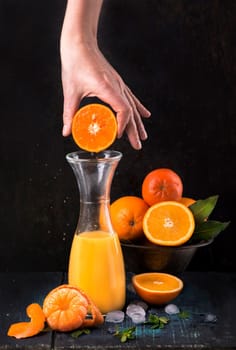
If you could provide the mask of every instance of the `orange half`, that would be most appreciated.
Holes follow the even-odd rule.
[[[172,201],[166,201],[155,204],[148,209],[144,216],[143,223],[143,229],[144,233],[149,240],[153,243],[160,245],[167,246],[178,246],[183,244],[188,241],[191,237],[194,231],[195,226],[195,222],[194,217],[190,209],[183,204],[178,202]]]
[[[183,284],[182,280],[170,274],[164,273],[158,273],[154,272],[152,273],[145,273],[136,275],[132,277],[132,283],[135,290],[140,297],[145,301],[150,304],[155,304],[160,305],[168,303],[179,295],[183,288]]]
[[[75,115],[72,122],[72,135],[75,142],[80,148],[89,152],[94,152],[96,153],[106,149],[114,142],[117,135],[117,122],[114,114],[111,109],[103,105],[99,104],[89,104],[79,109]]]

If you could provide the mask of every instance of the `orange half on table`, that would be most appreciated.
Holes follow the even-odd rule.
[[[89,152],[96,153],[106,149],[114,142],[117,135],[117,122],[114,114],[110,108],[101,104],[89,104],[79,109],[75,115],[72,122],[72,135],[75,142],[80,148]]]
[[[173,300],[179,295],[183,288],[183,284],[182,280],[175,276],[165,273],[161,273],[152,272],[140,274],[133,276],[132,281],[133,286],[138,295],[145,301],[150,304],[154,304],[159,305],[166,304]]]

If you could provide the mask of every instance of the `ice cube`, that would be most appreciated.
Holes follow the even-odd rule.
[[[136,324],[143,323],[145,322],[146,312],[143,307],[137,304],[132,303],[128,305],[126,310],[126,314],[131,318],[132,322]]]
[[[212,314],[213,313],[209,313],[205,315],[205,317],[204,322],[213,323],[214,323],[218,320],[217,319],[216,315]]]
[[[167,314],[172,315],[180,313],[180,311],[177,305],[173,304],[169,304],[165,306],[165,309],[164,309]]]
[[[116,323],[120,323],[123,322],[124,318],[125,315],[123,311],[117,310],[109,312],[106,315],[106,319],[105,317],[106,322]]]
[[[131,319],[133,314],[138,313],[144,316],[146,315],[146,313],[144,309],[139,305],[131,303],[131,304],[128,305],[126,309],[126,313]]]
[[[133,323],[137,324],[144,323],[146,319],[145,317],[146,316],[142,314],[144,313],[138,312],[134,312],[134,314],[133,312],[131,316],[130,316]]]
[[[146,312],[148,308],[148,306],[144,301],[140,300],[136,300],[131,303],[141,306]]]

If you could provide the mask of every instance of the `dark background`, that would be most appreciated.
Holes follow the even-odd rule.
[[[123,195],[139,195],[143,178],[150,170],[160,167],[170,167],[180,175],[184,183],[184,195],[198,199],[219,193],[220,198],[212,217],[222,221],[232,221],[228,229],[219,236],[212,245],[198,251],[188,269],[236,271],[235,248],[236,242],[235,222],[236,174],[235,170],[236,124],[236,2],[232,0],[105,0],[100,20],[99,35],[99,44],[106,57],[110,61],[133,91],[152,112],[152,118],[144,123],[149,135],[141,151],[133,151],[126,138],[116,141],[114,148],[123,152],[123,158],[114,177],[111,194],[111,201]],[[73,173],[65,159],[65,154],[77,148],[70,137],[65,139],[61,136],[62,120],[62,93],[60,77],[59,38],[66,2],[62,0],[39,1],[25,0],[0,0],[0,99],[1,126],[0,131],[0,184],[1,192],[0,215],[1,232],[0,245],[0,271],[34,271],[67,270],[68,255],[79,212],[79,194]]]

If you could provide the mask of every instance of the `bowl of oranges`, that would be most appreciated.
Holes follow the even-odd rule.
[[[147,271],[173,273],[179,273],[184,271],[187,267],[198,249],[212,243],[216,236],[228,226],[230,222],[220,222],[209,218],[218,200],[218,195],[211,196],[205,199],[193,199],[183,195],[183,182],[179,175],[171,169],[167,168],[159,168],[153,170],[146,175],[142,183],[141,190],[142,195],[138,196],[122,196],[111,203],[110,210],[111,219],[113,227],[119,237],[124,257],[125,266],[127,271],[135,273],[142,273]]]

